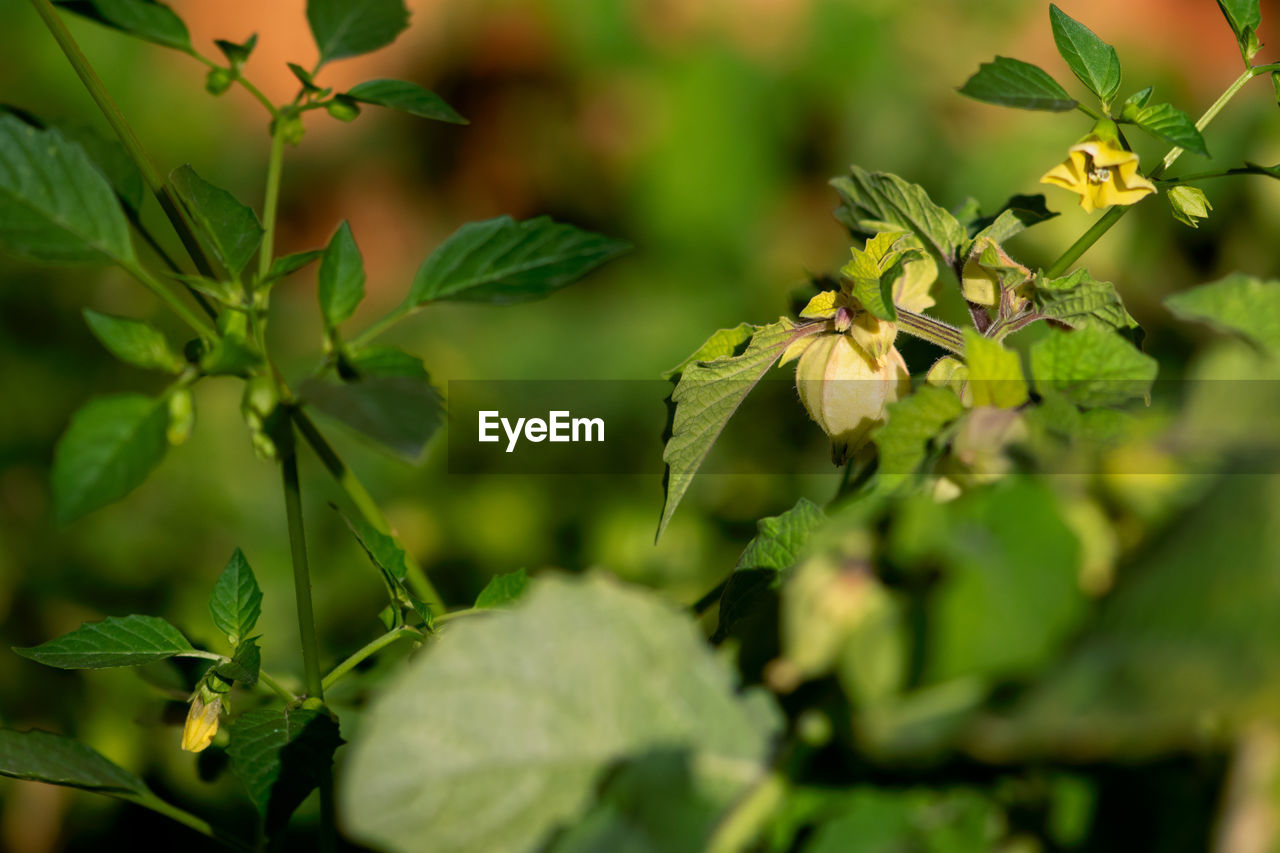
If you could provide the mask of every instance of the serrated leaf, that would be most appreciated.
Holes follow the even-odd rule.
[[[495,576],[490,580],[478,595],[473,606],[477,609],[486,609],[507,607],[523,596],[528,586],[529,582],[527,571],[522,568],[513,572]]]
[[[1149,133],[1171,144],[1203,156],[1209,156],[1204,138],[1190,117],[1166,102],[1142,107],[1126,108],[1123,113],[1124,118]]]
[[[1280,352],[1280,281],[1264,281],[1242,274],[1234,274],[1218,281],[1172,295],[1165,299],[1165,304],[1178,318],[1189,321],[1205,323],[1213,327],[1242,337],[1255,345],[1274,352]]]
[[[439,95],[413,82],[390,79],[376,79],[359,84],[343,94],[347,98],[400,111],[416,116],[450,123],[466,125],[468,121],[447,104]]]
[[[408,12],[402,0],[307,0],[306,11],[308,22],[320,55],[320,65],[334,60],[371,52],[389,44],[408,26]]]
[[[1095,327],[1120,330],[1136,328],[1136,321],[1129,315],[1113,283],[1095,280],[1087,270],[1081,269],[1066,276],[1051,279],[1039,274],[1034,277],[1031,297],[1037,312],[1045,317],[1075,328]]]
[[[778,322],[758,329],[744,352],[737,356],[723,356],[707,361],[693,362],[685,367],[671,397],[675,407],[671,435],[664,449],[663,460],[666,465],[665,500],[656,537],[661,536],[700,466],[726,424],[748,393],[781,356],[788,345],[803,334],[791,321],[781,318]]]
[[[141,484],[162,459],[167,448],[168,407],[166,401],[135,394],[124,394],[93,399],[76,413],[55,449],[52,473],[52,488],[55,519],[63,525],[123,497]]]
[[[167,6],[152,0],[55,0],[56,5],[109,27],[157,44],[190,53],[194,52],[188,30],[180,17]]]
[[[347,222],[343,221],[329,243],[321,260],[318,277],[318,293],[320,305],[326,328],[333,329],[352,315],[364,297],[365,273],[362,256]]]
[[[692,363],[702,361],[710,361],[720,357],[740,354],[744,346],[761,327],[745,322],[735,327],[717,330],[701,347],[674,367],[664,372],[661,378],[669,380],[676,378]]]
[[[973,407],[990,406],[1001,408],[1016,408],[1028,400],[1027,385],[1018,353],[1004,348],[998,341],[985,337],[970,328],[964,331],[965,359],[968,370],[967,386],[972,397]]]
[[[254,211],[239,201],[230,193],[202,179],[190,165],[184,165],[170,174],[170,183],[196,222],[202,240],[231,274],[236,277],[242,272],[263,239],[264,231]]]
[[[1043,393],[1058,392],[1082,407],[1098,407],[1119,405],[1131,399],[1147,397],[1158,370],[1157,362],[1137,349],[1118,333],[1094,327],[1087,327],[1068,332],[1052,330],[1048,337],[1036,343],[1031,349],[1031,370],[1037,390]]]
[[[841,269],[841,273],[851,282],[852,293],[869,313],[880,320],[895,321],[897,316],[894,300],[894,284],[902,276],[905,262],[922,256],[918,249],[913,249],[902,244],[903,232],[885,232],[868,239],[863,250],[853,248],[850,262]]]
[[[236,549],[214,585],[209,604],[211,614],[215,625],[225,634],[232,645],[237,645],[248,636],[256,624],[261,612],[262,593],[250,565],[240,549]]]
[[[325,250],[309,250],[276,258],[272,263],[267,274],[259,283],[259,287],[271,287],[280,280],[300,270],[324,256]]]
[[[689,750],[698,788],[723,808],[750,785],[763,769],[775,723],[771,706],[766,721],[757,705],[736,694],[732,676],[712,653],[688,616],[654,595],[601,578],[538,580],[524,602],[500,619],[460,621],[375,700],[353,744],[339,798],[341,815],[356,839],[380,848],[398,851],[530,851],[542,848],[556,828],[574,820],[589,803],[602,770],[657,750]]]
[[[1058,51],[1076,76],[1083,83],[1106,104],[1110,103],[1119,91],[1122,75],[1120,63],[1115,49],[1097,36],[1092,30],[1064,13],[1056,5],[1050,4],[1051,27]]]
[[[31,260],[66,263],[132,262],[135,257],[126,219],[111,185],[80,147],[66,140],[57,129],[37,130],[12,115],[0,115],[0,249]]]
[[[139,665],[165,659],[194,650],[179,630],[163,619],[151,616],[131,615],[124,617],[110,617],[98,622],[85,623],[74,631],[38,646],[14,649],[15,653],[44,665],[66,669],[92,669]]]
[[[144,782],[131,772],[117,765],[86,744],[68,737],[37,730],[22,732],[0,728],[0,775],[21,779],[108,793],[145,795],[149,792]]]
[[[1220,8],[1236,36],[1243,57],[1247,66],[1258,50],[1258,30],[1261,23],[1260,0],[1217,0]]]
[[[953,267],[959,250],[966,240],[965,229],[951,213],[933,202],[923,188],[892,174],[868,172],[855,165],[851,167],[851,176],[832,179],[831,184],[843,198],[843,204],[836,212],[836,218],[853,231],[870,235],[890,231],[909,231],[947,267]]]
[[[215,674],[246,689],[251,688],[257,683],[260,674],[261,654],[255,638],[248,638],[238,643],[231,659],[215,666]]]
[[[1061,112],[1073,110],[1078,102],[1044,70],[1033,64],[1010,58],[997,56],[992,63],[983,63],[979,69],[959,90],[961,94],[988,103],[1022,109]]]
[[[124,362],[140,368],[158,370],[173,374],[181,373],[186,365],[184,361],[161,332],[143,321],[99,313],[90,309],[84,309],[83,315],[92,333],[112,355]]]
[[[873,437],[879,453],[879,472],[895,475],[913,473],[926,458],[929,444],[946,425],[960,416],[965,411],[957,395],[946,388],[926,385],[918,388],[909,395],[887,406],[887,421],[878,428]]]
[[[244,712],[229,725],[231,740],[227,749],[233,771],[246,787],[251,799],[264,819],[266,831],[271,834],[284,827],[290,816],[329,771],[334,753],[343,743],[337,724],[325,711],[298,708],[289,710],[263,709]]]
[[[500,304],[529,301],[542,298],[576,281],[599,266],[629,250],[629,244],[542,217],[521,221],[503,216],[462,226],[429,256],[417,272],[407,302],[408,306],[417,306],[433,300],[479,301]]]

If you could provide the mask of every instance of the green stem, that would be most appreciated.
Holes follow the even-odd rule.
[[[300,701],[298,697],[286,688],[276,679],[270,675],[266,671],[259,669],[259,682],[265,686],[290,705],[296,704]]]
[[[706,847],[708,853],[739,853],[749,848],[758,837],[768,821],[782,804],[789,786],[786,775],[774,767],[746,793],[721,821],[714,831]]]
[[[432,584],[421,566],[403,545],[379,507],[353,472],[343,462],[304,411],[299,408],[292,408],[291,414],[300,434],[312,448],[322,463],[346,494],[362,517],[378,531],[391,536],[405,553],[408,580],[418,595],[435,610],[442,613],[445,609],[444,601]]]
[[[898,317],[897,322],[899,329],[912,335],[931,342],[958,355],[963,355],[964,351],[963,333],[958,328],[929,316],[900,308],[896,309]]]
[[[241,85],[244,89],[264,106],[273,117],[277,115],[278,111],[274,104],[250,81],[242,76],[238,69],[226,69],[231,71],[235,81]],[[194,50],[189,54],[197,60],[212,69],[226,67]]]
[[[273,127],[263,210],[263,220],[264,234],[259,254],[259,280],[266,277],[274,257],[274,242],[284,149],[284,138],[278,127]]]
[[[249,853],[254,848],[240,839],[214,827],[208,822],[197,816],[161,799],[150,791],[145,794],[132,796],[121,796],[120,799],[139,805],[167,817],[227,846],[232,849]]]
[[[130,263],[120,265],[170,308],[201,337],[207,339],[215,339],[219,336],[213,326],[204,318],[194,312],[169,289],[137,263]]]
[[[1045,277],[1052,278],[1061,276],[1131,208],[1124,206],[1113,206],[1104,214],[1053,263],[1045,272]]]
[[[283,483],[301,644],[304,667],[304,683],[307,696],[323,702],[323,683],[320,670],[303,516],[295,445],[292,425],[287,423],[278,444],[281,456]]]
[[[358,349],[367,344],[396,323],[413,313],[419,306],[411,308],[406,305],[402,304],[364,330],[349,342],[351,348]]]
[[[403,637],[410,636],[422,639],[423,635],[418,631],[407,626],[401,626],[375,639],[351,655],[335,667],[329,674],[325,676],[322,683],[325,690],[329,689],[363,661]]]

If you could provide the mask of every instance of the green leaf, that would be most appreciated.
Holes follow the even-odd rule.
[[[920,251],[903,245],[904,233],[884,232],[867,239],[864,250],[853,248],[851,260],[841,269],[841,274],[852,282],[852,293],[866,310],[878,319],[889,321],[897,321],[897,312],[894,303],[894,285],[903,273],[903,266],[907,261],[922,257]]]
[[[259,287],[270,287],[282,279],[298,271],[324,256],[325,250],[308,250],[276,258],[272,263],[267,274],[259,283]]]
[[[55,450],[52,474],[54,515],[59,524],[64,524],[123,497],[141,484],[162,459],[167,448],[168,405],[166,401],[135,394],[125,394],[97,398],[89,402],[75,414]]]
[[[966,329],[964,333],[966,363],[968,367],[968,387],[972,396],[973,407],[992,406],[1000,408],[1017,408],[1028,400],[1028,392],[1020,358],[1017,352],[1005,349],[999,342],[986,337],[971,329]]]
[[[215,665],[215,674],[246,689],[255,686],[260,676],[261,653],[255,638],[248,638],[237,644],[232,658],[228,661]]]
[[[83,315],[93,334],[113,356],[124,362],[141,368],[158,370],[173,374],[181,373],[187,365],[161,332],[143,321],[99,313],[90,309],[84,309]]]
[[[203,240],[232,276],[238,276],[246,266],[263,239],[264,232],[255,212],[228,192],[209,183],[199,176],[190,165],[184,165],[170,174],[170,183],[194,219]]]
[[[1200,188],[1185,185],[1169,187],[1165,194],[1174,218],[1192,228],[1198,228],[1200,221],[1208,218],[1210,212],[1213,208],[1206,195]]]
[[[853,231],[871,235],[889,231],[911,231],[946,267],[953,267],[960,247],[966,242],[965,229],[951,213],[934,203],[920,186],[888,173],[871,173],[852,165],[850,176],[833,179],[831,184],[843,198],[843,204],[836,212],[836,218]]]
[[[524,595],[529,583],[528,575],[525,569],[521,568],[517,571],[495,576],[490,580],[476,598],[473,608],[480,609],[499,608],[509,606]]]
[[[142,175],[122,144],[115,138],[109,137],[86,125],[70,125],[59,127],[67,141],[80,146],[89,158],[109,182],[129,216],[135,217],[139,215],[148,190]]]
[[[1209,156],[1204,138],[1190,117],[1180,110],[1166,103],[1137,107],[1126,106],[1122,117],[1156,137],[1169,143],[1205,157]]]
[[[65,669],[92,669],[139,665],[165,659],[193,650],[191,645],[179,630],[161,618],[131,614],[125,617],[109,617],[99,622],[86,623],[68,634],[35,647],[15,648],[15,653],[44,665]]]
[[[670,437],[665,446],[663,460],[666,464],[665,501],[656,537],[661,536],[698,469],[730,418],[750,391],[781,356],[786,347],[803,333],[789,320],[782,318],[777,323],[758,328],[744,352],[737,356],[721,356],[708,361],[693,362],[685,367],[671,397],[675,407]]]
[[[661,378],[669,380],[677,379],[687,366],[695,362],[708,361],[724,356],[738,355],[750,339],[761,327],[744,322],[735,327],[718,330],[696,351],[675,367],[664,372]]]
[[[970,242],[970,246],[983,238],[988,238],[998,244],[1002,244],[1028,228],[1057,216],[1056,212],[1048,210],[1044,194],[1016,195],[1010,198],[996,216],[978,221],[974,226],[979,229]],[[969,253],[967,249],[961,254],[967,256]]]
[[[349,224],[344,220],[327,246],[321,261],[318,278],[318,292],[321,310],[327,328],[332,330],[352,315],[363,298],[366,279],[362,256],[352,234]]]
[[[188,31],[181,18],[167,6],[152,0],[54,0],[58,6],[114,29],[160,45],[191,53],[193,49]]]
[[[240,549],[236,549],[214,585],[209,604],[214,624],[227,636],[229,644],[236,646],[247,637],[257,623],[261,610],[262,594],[250,565]]]
[[[795,564],[810,534],[825,518],[822,508],[805,498],[801,498],[794,507],[778,516],[762,518],[757,523],[757,533],[742,553],[720,597],[717,637],[723,637],[753,606],[763,591],[777,589],[781,574]]]
[[[256,46],[259,37],[255,33],[242,43],[219,39],[214,42],[232,67],[238,67],[248,60]]]
[[[588,804],[605,769],[661,750],[688,751],[696,788],[723,809],[763,773],[775,722],[773,709],[736,695],[732,674],[713,654],[689,617],[655,595],[597,578],[539,580],[525,601],[501,618],[460,621],[373,702],[352,746],[339,804],[343,820],[357,840],[385,850],[530,851],[542,848],[557,827],[572,823]]]
[[[929,444],[947,424],[960,416],[965,410],[956,394],[945,388],[926,385],[918,388],[906,397],[887,406],[887,421],[874,433],[874,440],[879,452],[879,472],[896,475],[913,473],[926,458]]]
[[[1258,29],[1261,23],[1260,0],[1217,0],[1220,8],[1236,36],[1245,64],[1249,65],[1259,49]]]
[[[355,355],[350,361],[357,377],[346,381],[331,379],[308,379],[298,388],[306,403],[410,461],[420,458],[428,442],[442,423],[444,414],[443,401],[432,385],[420,361],[401,352],[393,362],[388,360],[385,347]],[[412,372],[405,370],[411,360],[417,362],[420,368]]]
[[[145,795],[149,792],[144,782],[132,773],[110,761],[88,745],[64,736],[36,730],[22,732],[0,728],[0,775],[21,779],[108,793]]]
[[[1091,327],[1121,330],[1136,328],[1137,324],[1124,307],[1122,300],[1112,283],[1096,281],[1087,270],[1080,269],[1067,276],[1050,279],[1038,274],[1034,276],[1031,297],[1037,312],[1045,317],[1075,328]]]
[[[306,11],[308,22],[320,55],[320,65],[334,60],[371,52],[389,44],[408,26],[408,12],[402,0],[307,0]]]
[[[1165,299],[1165,304],[1178,318],[1188,321],[1205,323],[1217,329],[1237,335],[1262,348],[1280,353],[1280,281],[1264,281],[1242,274],[1233,274],[1221,280],[1172,295]]]
[[[1137,349],[1119,334],[1096,327],[1087,327],[1068,332],[1054,330],[1031,348],[1031,370],[1037,389],[1042,393],[1058,392],[1082,407],[1099,407],[1120,405],[1131,399],[1147,397],[1158,370],[1157,362]]]
[[[993,62],[982,64],[979,69],[959,90],[961,94],[988,103],[1022,109],[1061,112],[1073,110],[1078,102],[1046,72],[1037,66],[1020,60],[997,56]]]
[[[0,248],[18,256],[39,261],[70,263],[132,262],[135,257],[126,219],[112,187],[80,147],[67,141],[57,129],[36,130],[10,114],[0,116]]]
[[[381,572],[391,604],[400,609],[414,611],[428,628],[433,624],[433,616],[429,606],[420,599],[407,587],[405,580],[408,572],[406,554],[393,536],[378,530],[364,520],[341,514],[372,564]]]
[[[231,740],[227,750],[233,771],[246,787],[251,799],[264,819],[266,831],[271,834],[284,827],[292,813],[330,771],[334,752],[343,742],[337,724],[325,710],[297,709],[263,709],[244,712],[229,725]]]
[[[312,73],[300,65],[292,62],[285,63],[288,68],[302,86],[305,91],[311,93],[318,93],[322,91],[321,87],[315,83]]]
[[[1053,35],[1058,51],[1076,76],[1083,83],[1108,106],[1119,91],[1122,74],[1118,56],[1114,48],[1102,40],[1087,27],[1065,14],[1056,5],[1050,4],[1050,16]]]
[[[407,302],[411,307],[435,300],[479,301],[502,304],[539,299],[578,280],[595,268],[631,249],[626,243],[540,217],[520,222],[508,216],[463,225],[428,257],[416,274]]]
[[[353,100],[393,109],[416,116],[456,124],[468,124],[467,120],[460,115],[437,94],[412,82],[389,79],[377,79],[362,83],[345,92],[344,96]]]

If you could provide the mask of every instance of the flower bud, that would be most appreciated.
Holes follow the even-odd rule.
[[[350,99],[339,96],[325,104],[325,108],[329,115],[341,121],[348,122],[354,121],[360,114],[361,110],[358,104]]]
[[[235,79],[232,73],[228,69],[217,67],[210,70],[206,77],[205,88],[208,93],[217,96],[226,92],[231,86]]]
[[[272,134],[279,133],[286,142],[292,145],[298,144],[304,136],[305,130],[300,116],[290,113],[281,113],[272,123]]]
[[[883,420],[886,406],[910,390],[909,372],[897,348],[890,348],[882,359],[873,359],[847,335],[829,334],[816,338],[799,359],[796,376],[797,389],[807,412],[832,440],[833,461],[838,465],[864,444],[871,429]]]
[[[1194,187],[1180,185],[1169,189],[1166,195],[1172,213],[1175,219],[1193,228],[1198,228],[1200,220],[1207,219],[1212,207],[1203,191]]]
[[[184,751],[200,752],[209,746],[218,729],[222,703],[222,697],[202,687],[192,699],[186,723],[183,732],[181,747]]]
[[[188,388],[180,388],[171,394],[168,401],[169,421],[166,431],[167,440],[170,445],[177,446],[185,442],[192,430],[194,424],[195,414],[192,393]]]

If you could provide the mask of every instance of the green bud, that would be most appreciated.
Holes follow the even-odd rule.
[[[191,391],[186,388],[180,388],[170,395],[168,402],[169,416],[169,422],[166,432],[168,443],[173,446],[179,446],[187,440],[193,428],[195,415],[193,397]]]
[[[284,141],[292,145],[298,144],[304,136],[305,130],[300,116],[289,113],[281,113],[272,123],[272,133],[281,135]]]
[[[1167,190],[1166,197],[1175,219],[1193,228],[1198,228],[1199,221],[1207,218],[1212,207],[1203,191],[1195,187],[1179,185]]]
[[[354,121],[359,116],[361,111],[359,105],[354,101],[340,95],[325,104],[326,111],[336,119],[346,122]]]
[[[218,67],[210,70],[206,77],[205,87],[207,92],[213,95],[218,96],[226,92],[232,85],[235,79],[234,75],[227,69]]]
[[[832,440],[833,461],[840,465],[852,453],[865,444],[873,427],[883,421],[886,406],[911,389],[908,369],[896,348],[890,348],[883,358],[873,358],[848,335],[830,334],[817,338],[802,354],[797,365],[796,384],[802,402],[811,417]]]
[[[275,385],[269,378],[260,376],[247,380],[241,403],[242,415],[250,431],[252,444],[258,456],[266,461],[273,461],[278,458],[278,450],[271,434],[271,426],[278,412],[279,397]]]

